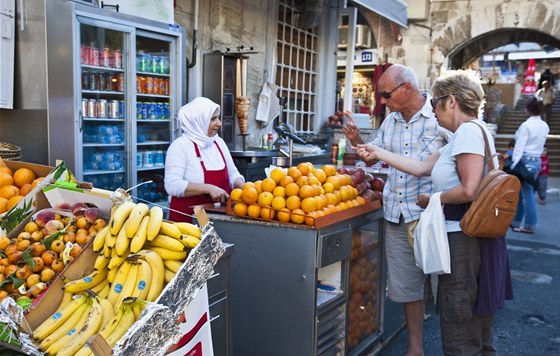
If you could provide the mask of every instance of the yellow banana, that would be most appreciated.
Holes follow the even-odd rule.
[[[118,256],[123,256],[129,247],[130,245],[130,240],[127,236],[126,229],[127,224],[128,226],[128,220],[127,220],[119,231],[117,235],[117,236],[114,248],[115,249]]]
[[[33,339],[40,341],[50,334],[64,323],[76,310],[80,306],[85,303],[88,298],[84,296],[82,296],[73,300],[65,306],[59,311],[56,312],[47,319],[36,328],[33,332]]]
[[[66,305],[70,302],[72,301],[74,295],[73,293],[65,292],[64,291],[62,299],[57,309],[57,311],[59,311]]]
[[[144,216],[139,226],[130,243],[130,249],[132,253],[136,253],[142,249],[145,243],[147,238],[147,234],[148,226],[150,218],[149,216]]]
[[[89,289],[97,295],[109,284],[109,282],[106,277],[105,279],[104,279],[96,285],[93,287]]]
[[[183,263],[183,261],[165,260],[163,262],[166,269],[167,269],[175,273],[179,270]]]
[[[116,235],[119,231],[125,222],[136,205],[135,203],[128,201],[118,206],[114,213],[111,216],[109,224],[109,230],[112,235]]]
[[[187,252],[174,251],[166,248],[154,246],[151,246],[147,249],[157,252],[163,260],[185,260],[186,256],[187,256]]]
[[[106,269],[109,263],[111,258],[110,257],[106,257],[104,254],[100,254],[96,259],[94,265],[94,270],[98,270]]]
[[[139,254],[141,258],[148,262],[151,268],[152,272],[152,278],[149,291],[146,300],[152,302],[156,300],[159,296],[164,287],[165,269],[163,262],[161,258],[156,252],[148,250],[140,250]]]
[[[102,290],[97,293],[97,295],[103,298],[107,298],[108,295],[111,288],[111,284],[110,283],[109,278],[107,278],[108,283],[104,286]],[[108,272],[111,273],[111,271]]]
[[[87,321],[79,331],[57,354],[59,356],[69,356],[73,355],[80,349],[84,346],[86,342],[89,337],[95,334],[100,330],[103,320],[103,311],[101,305],[96,298],[92,298],[92,307],[89,312],[87,319]]]
[[[142,312],[148,303],[147,301],[137,298],[136,299],[132,304],[132,309],[135,315],[137,321],[140,317]]]
[[[124,313],[124,309],[125,305],[121,303],[121,307],[119,307],[117,312],[113,314],[113,316],[101,330],[99,333],[102,337],[106,340],[113,331],[118,325]]]
[[[105,244],[105,240],[107,235],[109,231],[109,228],[107,224],[106,226],[99,231],[94,238],[93,245],[93,251],[98,252],[102,250]]]
[[[113,249],[111,259],[107,267],[110,271],[111,270],[118,268],[124,262],[130,251],[126,250],[124,254],[120,256],[117,254],[116,249]]]
[[[166,283],[168,283],[172,280],[175,275],[175,273],[171,271],[166,268],[165,270],[164,277]]]
[[[121,319],[116,327],[106,340],[110,347],[114,347],[115,345],[122,337],[134,323],[137,320],[130,304],[124,304],[124,310],[123,315]]]
[[[104,326],[108,323],[115,313],[113,311],[113,306],[110,301],[106,298],[105,298],[98,295],[95,297],[99,303],[101,307],[102,313],[102,321],[101,328],[106,327]]]
[[[147,240],[151,241],[156,237],[160,230],[163,220],[163,210],[158,206],[153,206],[150,210],[150,215],[149,213],[150,219],[148,224],[147,233]]]
[[[136,284],[137,276],[138,276],[139,264],[126,261],[125,264],[131,264],[125,283],[123,283],[123,287],[117,298],[116,302],[114,304],[114,312],[116,312],[119,306],[122,302],[124,298],[131,296],[135,288]]]
[[[46,353],[50,355],[54,355],[58,353],[65,345],[69,343],[72,339],[82,328],[84,326],[88,319],[92,306],[91,298],[87,297],[88,301],[87,302],[87,308],[82,314],[80,318],[76,324],[63,336],[57,340],[53,343],[47,348]]]
[[[73,293],[83,292],[87,289],[91,289],[92,288],[102,281],[106,279],[108,271],[107,269],[103,269],[99,271],[95,270],[88,275],[80,279],[72,281],[67,282],[63,287],[65,291]]]
[[[74,356],[90,356],[94,355],[90,348],[88,344],[86,343],[83,347],[74,354]]]
[[[111,302],[114,307],[119,296],[123,289],[132,265],[131,263],[125,262],[119,267],[115,277],[114,281],[111,286],[111,289],[107,298]]]
[[[106,247],[110,248],[108,249],[113,249],[115,245],[117,238],[117,234],[113,234],[108,231],[106,235],[105,242]]]
[[[40,342],[40,349],[45,350],[56,341],[62,337],[72,329],[77,323],[80,319],[83,313],[89,309],[89,303],[82,303],[75,311],[62,325],[55,330],[49,335]]]
[[[126,234],[128,238],[132,238],[138,230],[141,223],[144,217],[148,215],[149,211],[149,206],[143,203],[138,203],[131,211],[127,220],[126,229]]]
[[[159,233],[160,234],[166,235],[176,239],[179,239],[181,236],[181,232],[178,227],[171,223],[166,221],[162,221],[162,222]]]
[[[169,235],[158,234],[154,239],[148,242],[148,246],[153,246],[162,247],[173,251],[177,251],[181,252],[185,250],[186,248],[181,241],[172,237],[168,236]]]
[[[110,248],[107,242],[107,238],[106,241],[102,251],[102,253],[105,257],[110,258],[111,256],[112,248]],[[113,238],[112,237],[107,231],[107,236]]]
[[[196,225],[190,223],[184,222],[174,222],[173,224],[177,227],[178,227],[182,234],[185,235],[185,234],[193,236],[200,239],[200,238],[202,234],[202,230]]]
[[[152,280],[152,271],[150,266],[148,262],[140,258],[135,261],[139,264],[138,269],[138,274],[133,292],[132,292],[131,296],[135,297],[139,299],[145,300],[148,294]]]
[[[109,270],[107,277],[108,282],[111,284],[113,284],[117,273],[118,272],[118,268],[113,268],[115,269]]]
[[[184,246],[191,249],[195,247],[200,243],[200,239],[197,238],[191,235],[182,235],[180,240]]]

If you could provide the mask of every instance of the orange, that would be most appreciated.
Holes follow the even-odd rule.
[[[298,178],[302,176],[302,172],[296,167],[294,166],[290,167],[289,168],[287,174],[295,181],[297,181]]]
[[[287,175],[281,179],[280,184],[282,187],[286,187],[289,183],[293,183],[294,181],[294,180],[291,176]]]
[[[352,195],[353,195],[353,191],[350,190],[351,187],[346,185],[339,188],[341,189],[339,190],[341,195],[342,201],[347,201],[353,198]]]
[[[313,174],[316,176],[320,183],[324,183],[326,181],[327,175],[322,169],[318,169],[313,172]]]
[[[0,198],[0,214],[1,214],[7,211],[7,205],[8,199],[1,197]]]
[[[323,195],[318,195],[314,197],[314,198],[317,204],[317,210],[320,210],[327,206],[328,202],[328,199]]]
[[[299,190],[299,197],[303,199],[307,198],[312,197],[315,195],[315,189],[310,185],[303,185],[305,186],[301,186]]]
[[[307,213],[308,213],[317,209],[317,203],[315,199],[311,197],[307,198],[306,198],[301,201],[301,209]]]
[[[19,194],[19,188],[13,185],[6,185],[0,188],[0,196],[5,198],[8,199],[9,199]]]
[[[337,190],[332,193],[334,194],[336,199],[336,204],[334,205],[336,205],[342,201],[342,196],[340,192],[340,191]]]
[[[268,207],[262,207],[260,213],[260,217],[267,220],[271,220],[274,218],[275,212],[272,208]]]
[[[266,207],[270,206],[274,197],[272,193],[267,191],[263,191],[265,192],[260,193],[258,197],[258,205],[260,205],[262,207]]]
[[[272,192],[276,186],[276,183],[274,179],[270,178],[265,178],[262,182],[261,187],[263,192]]]
[[[247,211],[247,215],[253,218],[259,218],[260,216],[261,207],[260,206],[255,204],[252,204],[248,206]]]
[[[258,180],[254,182],[255,186],[255,189],[256,187],[258,193],[260,194],[263,190],[262,189],[262,180]]]
[[[254,182],[248,181],[250,182],[245,182],[242,187],[242,189],[246,188],[247,187],[251,187],[256,188],[256,186]]]
[[[327,177],[330,176],[334,176],[336,173],[336,168],[334,165],[328,164],[326,164],[322,166],[322,170],[325,172]]]
[[[242,189],[241,197],[242,201],[248,204],[253,204],[257,202],[258,196],[258,192],[256,188],[252,186],[247,186]]]
[[[325,196],[328,202],[328,204],[336,205],[337,201],[335,194],[331,193],[326,193]]]
[[[285,188],[281,186],[276,186],[278,187],[275,187],[272,193],[275,197],[285,197]]]
[[[238,188],[236,188],[232,190],[230,194],[230,198],[235,202],[241,201],[242,189]]]
[[[356,198],[356,199],[359,204],[360,205],[364,205],[366,202],[365,198],[362,198],[364,197],[358,195]]]
[[[277,213],[277,219],[282,222],[289,222],[291,218],[291,214],[289,209],[285,208],[281,208]]]
[[[7,210],[9,210],[16,206],[19,201],[24,198],[23,196],[19,195],[15,195],[8,200],[7,205]]]
[[[310,168],[308,162],[302,162],[297,165],[297,169],[301,172],[303,176],[307,176],[310,172]]]
[[[316,196],[321,194],[322,192],[322,187],[321,187],[317,185],[311,185],[311,186],[313,190],[313,195]]]
[[[31,184],[27,183],[20,188],[19,194],[23,196],[27,195],[32,189]]]
[[[280,210],[286,207],[286,202],[285,198],[280,196],[275,196],[277,197],[274,197],[271,204],[272,208],[276,210]]]
[[[316,210],[317,218],[323,217],[327,214],[322,210],[318,210],[317,212]]]
[[[16,170],[13,176],[16,187],[20,187],[27,183],[30,184],[38,177],[36,175],[31,169],[23,167]]]
[[[340,210],[338,209],[337,209],[336,205],[330,204],[328,204],[327,207],[331,214],[332,213],[335,213]]]
[[[321,186],[322,184],[319,180],[314,174],[315,173],[310,173],[308,177],[310,186],[311,185],[314,185]]]
[[[5,166],[0,166],[0,173],[3,172],[7,173],[11,175],[13,175],[13,172],[9,167]]]
[[[340,187],[340,181],[338,177],[339,176],[328,176],[326,180],[324,186],[329,183],[331,183],[333,186],[334,190],[338,190]],[[327,190],[326,187],[325,190]]]
[[[309,185],[309,178],[306,176],[300,176],[296,181],[297,185],[301,187],[305,185]]]
[[[297,224],[301,224],[304,222],[305,216],[305,212],[302,210],[300,209],[296,209],[292,211],[291,214],[290,218],[292,222]]]
[[[32,189],[36,187],[44,178],[45,177],[40,177],[36,179],[35,179],[32,183],[31,185]]]
[[[315,219],[318,217],[317,212],[313,211],[312,212],[308,212],[304,218],[305,224],[309,226],[313,226],[315,223]]]
[[[324,186],[322,186],[326,194],[327,193],[333,193],[335,189],[333,183],[331,182],[327,182],[322,185]]]
[[[287,176],[287,174],[283,169],[279,168],[274,168],[270,173],[270,178],[271,178],[277,183],[275,184],[280,184],[283,178]]]
[[[2,187],[8,185],[12,185],[14,184],[14,180],[11,174],[10,174],[6,172],[0,172],[0,187]]]
[[[290,210],[292,211],[299,208],[301,203],[301,198],[300,200],[299,196],[290,196],[286,201],[286,207]]]
[[[339,210],[344,210],[348,209],[348,208],[347,204],[343,201],[342,201],[340,202],[336,205],[336,206],[341,209]]]
[[[299,193],[300,187],[295,183],[290,183],[286,186],[285,187],[285,192],[286,196],[290,197],[291,196],[297,196]]]

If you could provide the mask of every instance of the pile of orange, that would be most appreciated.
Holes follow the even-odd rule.
[[[35,187],[42,178],[42,177],[37,178],[36,174],[30,168],[19,168],[14,172],[8,167],[4,166],[0,166],[0,214],[1,214],[11,209]]]
[[[269,220],[275,220],[300,224],[314,225],[315,219],[350,208],[365,204],[365,199],[358,195],[358,191],[353,185],[353,181],[350,175],[337,173],[335,165],[324,165],[320,168],[316,168],[309,161],[288,168],[287,172],[280,168],[273,169],[270,173],[270,177],[253,182],[246,182],[242,188],[237,188],[232,191],[230,197],[234,203],[233,209],[234,215]]]

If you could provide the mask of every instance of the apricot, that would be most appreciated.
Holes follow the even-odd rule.
[[[10,246],[10,239],[7,237],[6,236],[2,236],[1,238],[0,236],[0,250],[4,250],[9,244]]]
[[[6,256],[9,256],[15,252],[19,251],[18,250],[17,245],[18,244],[12,243],[11,244],[7,246],[4,250]]]
[[[82,251],[82,247],[80,245],[76,244],[75,243],[70,251],[70,256],[75,257]]]
[[[57,253],[51,250],[48,250],[44,252],[41,257],[43,260],[45,265],[50,266],[54,260],[58,257]]]
[[[38,231],[34,231],[36,232],[31,233],[31,237],[32,241],[37,242],[41,241],[44,237],[44,233],[40,230]]]
[[[32,269],[32,271],[36,273],[42,271],[45,266],[45,264],[42,258],[40,257],[33,257],[34,266]]]
[[[8,257],[5,257],[0,259],[0,266],[2,266],[6,267],[10,264],[7,258]]]
[[[34,242],[30,247],[30,252],[33,257],[40,257],[46,250],[46,246],[41,242]]]
[[[50,268],[46,268],[41,271],[41,276],[40,278],[42,282],[47,282],[51,280],[55,277],[56,274],[55,271]]]
[[[18,266],[14,264],[11,264],[5,268],[5,275],[9,276],[10,275],[17,271],[19,268]]]
[[[25,280],[31,275],[33,271],[31,270],[30,266],[26,264],[27,265],[25,265],[17,270],[15,275],[18,279]]]
[[[85,216],[79,216],[76,221],[76,225],[78,228],[79,229],[85,229],[85,230],[89,229],[91,223],[90,222]]]
[[[31,234],[28,232],[24,231],[20,233],[19,233],[17,237],[18,242],[19,241],[26,240],[31,240]]]
[[[65,242],[69,242],[74,243],[76,238],[76,234],[72,232],[68,232],[68,233],[63,235],[63,241]]]
[[[0,290],[0,301],[1,301],[7,297],[8,297],[9,293],[8,292],[4,290]]]
[[[58,254],[62,252],[64,250],[65,246],[65,242],[62,240],[56,240],[52,242],[51,246],[51,250],[57,253]]]
[[[108,223],[104,220],[105,219],[99,218],[94,221],[93,226],[95,227],[96,231],[99,231],[104,228],[107,224]]]
[[[89,240],[91,238],[92,234],[91,233],[87,235],[82,234],[76,235],[75,242],[81,246],[85,246]],[[95,236],[95,234],[93,235],[94,236]]]
[[[21,251],[17,251],[15,252],[14,252],[8,256],[8,260],[10,263],[11,264],[16,264],[23,259],[23,252]]]
[[[65,267],[64,263],[61,259],[57,259],[53,261],[50,268],[56,272],[61,272],[64,268]]]
[[[31,245],[31,241],[29,240],[22,240],[17,243],[17,249],[20,251],[25,251]]]

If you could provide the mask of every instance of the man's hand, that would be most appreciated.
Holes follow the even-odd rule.
[[[416,204],[421,207],[425,209],[427,206],[429,202],[430,198],[431,195],[427,193],[421,193],[418,197]]]
[[[360,144],[356,146],[351,147],[360,157],[363,161],[369,164],[373,164],[375,163],[380,159],[378,155],[379,153],[380,148],[370,144]]]
[[[352,115],[349,111],[345,111],[344,115],[347,119],[347,123],[345,124],[343,128],[343,132],[346,138],[351,142],[353,146],[364,143],[363,140],[360,135],[359,128],[358,128],[356,123],[352,116]]]

